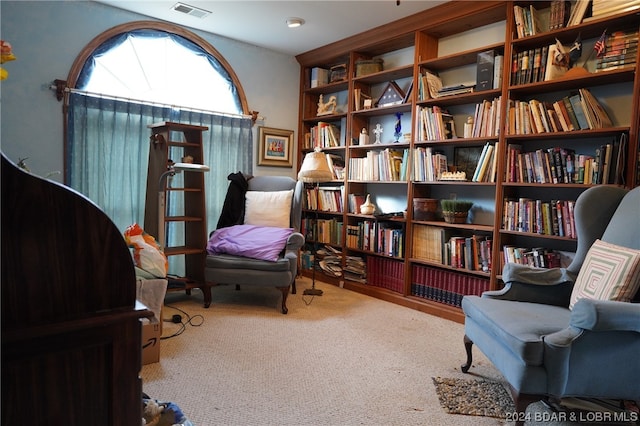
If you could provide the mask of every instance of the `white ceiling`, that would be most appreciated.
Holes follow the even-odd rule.
[[[208,1],[194,0],[180,0],[181,3],[211,12],[202,19],[172,10],[177,1],[164,1],[144,0],[134,1],[112,0],[98,0],[99,2],[161,20],[201,30],[292,55],[297,55],[416,13],[446,2],[438,0],[400,0],[399,4],[394,0],[338,0],[258,1],[240,0],[232,1],[212,0]],[[305,25],[291,29],[286,26],[286,20],[291,17],[298,17],[305,20]]]

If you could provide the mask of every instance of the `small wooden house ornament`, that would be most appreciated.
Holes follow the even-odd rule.
[[[376,103],[377,107],[381,107],[395,105],[403,103],[405,95],[401,88],[394,81],[390,81],[379,98]]]

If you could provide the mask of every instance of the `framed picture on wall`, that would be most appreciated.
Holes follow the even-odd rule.
[[[293,163],[293,130],[288,130],[265,127],[259,127],[259,157],[258,166],[292,167]]]

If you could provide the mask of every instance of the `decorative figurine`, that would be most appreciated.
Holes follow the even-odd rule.
[[[467,119],[466,123],[464,125],[464,138],[471,138],[473,133],[474,118],[470,115]]]
[[[380,137],[383,132],[383,129],[380,123],[378,123],[375,128],[374,130],[375,136],[375,144],[380,144],[381,142]]]
[[[369,143],[369,136],[366,128],[362,128],[361,132],[359,136],[359,145],[368,145]]]
[[[396,113],[396,119],[394,136],[395,138],[395,143],[398,143],[402,135],[401,118],[403,114],[404,113]]]
[[[332,95],[327,103],[324,103],[323,95],[320,93],[319,98],[317,112],[317,116],[328,115],[336,113],[337,104],[337,100],[336,96]]]

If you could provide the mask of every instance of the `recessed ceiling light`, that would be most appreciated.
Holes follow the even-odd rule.
[[[293,18],[288,18],[286,21],[288,27],[290,28],[294,28],[302,26],[305,22],[302,18],[301,18],[291,17]]]
[[[203,9],[192,6],[182,3],[175,3],[171,9],[175,11],[199,18],[203,18],[212,13],[211,12]]]

